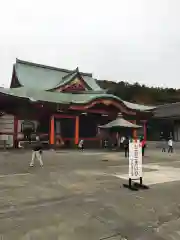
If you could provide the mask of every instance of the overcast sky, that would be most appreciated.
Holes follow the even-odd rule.
[[[12,66],[16,58],[69,69],[75,69],[78,65],[81,71],[92,72],[96,78],[117,81],[125,80],[131,82],[138,82],[150,85],[166,86],[180,88],[180,30],[179,26],[180,22],[180,0],[82,0],[8,0],[1,1],[0,12],[0,85],[8,86],[10,81],[12,70]]]

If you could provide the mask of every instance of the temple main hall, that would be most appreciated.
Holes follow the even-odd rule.
[[[82,72],[77,68],[74,70],[70,70],[42,65],[17,59],[13,66],[12,77],[9,88],[0,88],[0,139],[7,142],[8,147],[18,147],[20,142],[24,142],[29,141],[28,137],[31,132],[32,140],[37,133],[42,140],[51,146],[56,146],[62,141],[67,142],[70,147],[77,145],[80,139],[84,139],[86,143],[87,147],[96,147],[100,146],[100,139],[98,126],[105,124],[116,119],[120,112],[124,119],[143,126],[143,134],[146,139],[146,122],[152,115],[153,107],[141,105],[125,101],[118,97],[108,93],[106,89],[101,88],[93,77],[91,73],[86,73]]]

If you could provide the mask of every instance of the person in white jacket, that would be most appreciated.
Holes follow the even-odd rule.
[[[79,142],[78,147],[79,149],[84,150],[84,140],[82,138]]]
[[[171,137],[168,141],[168,153],[173,153],[173,141]]]

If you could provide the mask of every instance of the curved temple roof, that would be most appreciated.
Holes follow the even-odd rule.
[[[154,109],[156,107],[145,106],[127,102],[113,95],[104,93],[99,93],[95,94],[95,93],[91,94],[85,93],[79,93],[74,94],[61,92],[59,92],[39,91],[39,90],[21,87],[19,88],[9,88],[11,89],[0,88],[0,94],[4,94],[12,96],[21,98],[25,98],[35,102],[38,101],[55,103],[64,104],[81,104],[83,105],[96,100],[101,99],[111,99],[120,102],[125,105],[128,109],[139,111],[150,111]]]
[[[98,91],[103,91],[104,93],[104,90],[100,88],[100,87],[90,73],[85,73],[79,72],[78,67],[77,69],[73,71],[59,68],[52,67],[38,64],[24,61],[17,59],[15,64],[14,65],[14,69],[17,79],[19,86],[25,87],[28,88],[34,88],[38,90],[50,90],[54,89],[63,85],[69,81],[73,74],[75,74],[79,73],[87,84],[91,90]],[[12,84],[11,82],[11,87],[13,87]]]
[[[112,100],[117,103],[123,104],[127,109],[137,111],[151,111],[156,107],[152,107],[131,103],[123,100],[111,94],[106,93],[106,90],[100,88],[96,81],[92,76],[92,74],[88,73],[79,72],[79,69],[77,68],[73,71],[33,63],[20,60],[17,59],[14,65],[13,73],[12,77],[11,88],[7,89],[1,88],[0,93],[3,94],[10,95],[15,97],[28,99],[32,101],[40,101],[56,103],[63,104],[72,104],[86,105],[93,102],[97,100]],[[63,87],[71,84],[74,79],[80,79],[80,80],[85,87],[83,91],[72,94],[71,92],[62,92]]]

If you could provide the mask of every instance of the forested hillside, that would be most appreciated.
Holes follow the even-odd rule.
[[[180,89],[166,88],[162,88],[148,87],[144,85],[141,85],[137,83],[133,84],[130,84],[126,82],[121,81],[116,83],[111,81],[102,80],[97,82],[99,84],[101,88],[108,89],[108,93],[111,93],[123,99],[124,100],[137,103],[146,104],[162,104],[167,103],[180,102]]]

